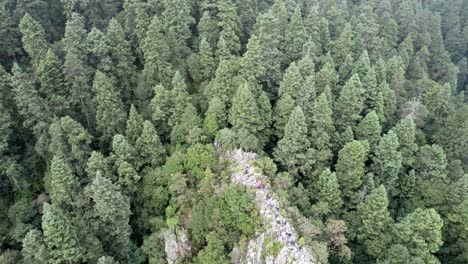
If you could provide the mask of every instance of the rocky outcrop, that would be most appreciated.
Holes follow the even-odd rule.
[[[184,231],[178,231],[177,234],[171,230],[167,230],[164,234],[165,246],[166,259],[168,264],[176,264],[181,262],[187,254],[190,254],[191,246],[189,241]]]
[[[256,264],[264,263],[273,264],[299,263],[304,264],[315,263],[310,248],[298,244],[298,237],[293,227],[286,217],[280,213],[280,205],[273,192],[267,187],[263,189],[256,188],[259,180],[263,182],[267,180],[265,176],[255,170],[251,164],[258,156],[254,153],[243,152],[242,150],[235,150],[224,154],[225,158],[234,161],[231,167],[232,171],[231,182],[244,185],[255,190],[254,202],[259,210],[263,223],[266,228],[265,232],[256,234],[255,238],[248,242],[246,254],[241,257],[241,263]]]

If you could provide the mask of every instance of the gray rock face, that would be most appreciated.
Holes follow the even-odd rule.
[[[184,231],[178,231],[177,234],[171,230],[167,230],[164,234],[166,259],[169,264],[175,264],[180,263],[185,256],[190,253],[191,247],[190,243]]]
[[[280,205],[273,192],[266,187],[263,189],[257,188],[258,181],[265,182],[267,177],[257,172],[251,164],[258,156],[254,153],[244,152],[241,150],[235,150],[224,154],[225,158],[235,161],[231,168],[234,172],[231,176],[231,181],[237,184],[241,184],[251,188],[255,189],[254,203],[256,204],[261,216],[264,225],[267,227],[265,232],[260,234],[256,234],[256,238],[249,241],[246,254],[241,259],[241,263],[256,264],[264,263],[271,264],[302,263],[300,264],[316,263],[310,249],[305,246],[298,245],[298,237],[293,227],[290,223],[280,212]],[[267,252],[266,248],[273,243],[276,245],[280,245],[282,248],[276,256],[271,256],[271,252]]]

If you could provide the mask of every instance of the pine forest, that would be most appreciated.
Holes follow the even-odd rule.
[[[468,0],[0,0],[0,264],[243,264],[468,264]]]

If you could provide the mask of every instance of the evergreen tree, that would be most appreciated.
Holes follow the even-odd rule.
[[[375,151],[373,158],[373,162],[372,169],[376,177],[377,184],[384,184],[391,194],[392,194],[397,183],[398,175],[401,169],[402,159],[402,155],[398,150],[399,146],[398,139],[397,135],[391,130],[380,139],[378,146],[376,146]]]
[[[300,93],[304,84],[304,81],[299,68],[296,64],[295,62],[292,62],[286,71],[281,82],[278,91],[279,98],[285,95],[286,94],[288,94],[293,97],[293,99],[297,102],[302,95]]]
[[[441,145],[446,153],[448,158],[453,159],[459,159],[463,161],[468,161],[468,145],[465,139],[468,134],[468,122],[465,121],[468,115],[468,107],[464,106],[458,110],[454,113],[450,114],[445,121],[443,127],[438,130],[434,136],[434,139],[436,143]],[[468,168],[465,164],[464,168],[466,172]]]
[[[307,129],[304,115],[300,107],[296,107],[292,113],[284,130],[284,136],[278,143],[274,151],[275,160],[292,175],[299,179],[299,173],[304,171],[304,170],[308,164],[307,155],[307,151],[309,147],[309,142],[307,138]]]
[[[22,35],[22,39],[23,47],[30,57],[35,68],[38,66],[40,61],[44,58],[47,52],[49,44],[44,30],[42,26],[32,17],[27,13],[26,13],[19,23],[19,29]]]
[[[237,11],[241,27],[241,32],[243,43],[247,42],[247,38],[253,34],[251,34],[259,12],[259,2],[252,0],[240,0],[236,2],[237,4]]]
[[[382,39],[383,48],[382,51],[384,55],[384,57],[388,58],[395,54],[396,52],[398,37],[398,25],[396,21],[392,18],[390,18],[383,26],[382,31],[381,29],[380,35]]]
[[[0,157],[8,150],[9,146],[10,137],[11,137],[13,130],[12,132],[11,126],[13,125],[10,114],[4,105],[0,100],[0,153]]]
[[[128,118],[126,124],[126,135],[127,139],[131,144],[135,144],[138,138],[141,136],[143,128],[143,124],[144,120],[133,104],[132,104],[129,111]]]
[[[320,20],[319,29],[320,27],[320,38],[319,36],[320,41],[319,46],[320,46],[322,51],[326,52],[329,51],[330,35],[329,26],[329,22],[326,17],[322,17]]]
[[[418,149],[416,142],[415,144],[416,136],[416,127],[412,117],[408,116],[401,120],[393,129],[397,136],[398,137],[399,145],[398,151],[401,153],[402,159],[402,163],[403,167],[412,166],[415,158],[415,154]]]
[[[230,54],[235,55],[239,54],[240,48],[240,41],[239,37],[240,31],[240,22],[236,12],[236,7],[232,0],[221,0],[217,1],[218,17],[219,20],[218,25],[221,29],[220,34],[220,39],[222,38],[226,43],[226,47]]]
[[[443,242],[441,230],[443,225],[443,222],[438,213],[433,209],[424,209],[418,208],[413,212],[404,217],[400,222],[395,225],[396,235],[401,244],[405,245],[410,253],[411,254],[424,260],[431,259],[431,253],[436,253]]]
[[[241,76],[247,81],[253,84],[258,83],[265,74],[265,68],[262,62],[261,51],[260,43],[258,37],[255,35],[251,35],[247,44],[247,51],[244,53],[240,62],[240,67],[241,65],[240,72]]]
[[[296,106],[295,102],[291,95],[289,94],[285,94],[285,95],[280,97],[275,106],[273,114],[274,129],[274,133],[278,138],[282,138],[283,137],[284,129],[286,125],[291,114]]]
[[[104,256],[99,258],[97,263],[100,264],[117,264],[119,263],[115,261],[113,257]]]
[[[366,114],[374,110],[377,114],[380,120],[383,121],[384,119],[384,96],[383,91],[380,90],[381,86],[378,85],[375,72],[374,67],[371,67],[364,78],[363,77],[362,83],[364,91],[365,99],[363,108],[363,112]]]
[[[101,143],[108,143],[113,136],[114,135],[123,132],[125,127],[126,115],[123,104],[120,98],[120,94],[115,89],[111,79],[103,73],[97,70],[94,80],[93,89],[96,95],[95,98],[97,108],[96,111],[96,122],[97,120],[96,128],[101,135]]]
[[[445,154],[442,148],[437,145],[425,145],[421,147],[416,155],[416,159],[414,164],[414,168],[417,176],[415,188],[415,194],[410,202],[410,208],[427,207],[434,207],[441,206],[444,202],[445,198],[445,194],[447,191],[447,162]]]
[[[34,86],[34,84],[29,75],[22,70],[17,64],[14,64],[12,69],[13,75],[11,79],[11,84],[15,101],[19,114],[24,118],[23,125],[28,128],[31,129],[39,142],[45,139],[47,132],[47,128],[51,120],[51,115],[48,106],[40,96]],[[42,155],[46,154],[44,150],[37,150]]]
[[[84,119],[88,128],[94,127],[94,119],[95,115],[91,89],[90,90],[91,76],[91,69],[87,63],[86,40],[86,34],[84,20],[79,14],[73,13],[66,24],[65,33],[63,40],[64,49],[66,52],[64,66],[63,64],[64,77],[67,85],[70,90],[70,100],[73,107],[79,109],[79,112],[84,115]],[[79,119],[81,120],[81,115]]]
[[[136,170],[145,162],[137,158],[138,156],[135,147],[127,142],[126,138],[122,134],[118,134],[113,137],[112,144],[112,153],[109,160],[113,161],[114,167],[117,172],[118,177],[117,182],[123,187],[122,191],[126,194],[130,193],[131,195],[136,189],[137,182],[141,179]],[[104,177],[107,175],[101,175]]]
[[[327,206],[330,211],[333,212],[340,208],[342,206],[343,202],[340,195],[341,195],[337,178],[335,172],[332,173],[327,167],[320,175],[318,179],[317,186],[317,190],[319,190],[318,197],[319,202],[323,202],[327,203]]]
[[[233,100],[232,106],[229,111],[229,117],[228,122],[232,125],[234,130],[239,131],[243,129],[252,134],[254,134],[259,131],[259,125],[260,121],[259,110],[255,99],[247,83],[240,86]]]
[[[260,51],[263,66],[268,74],[269,75],[263,76],[262,81],[266,82],[267,86],[271,89],[270,93],[274,93],[273,87],[281,78],[281,66],[283,62],[283,53],[281,49],[284,33],[279,26],[280,22],[280,18],[276,16],[271,11],[257,17],[258,30],[259,34],[258,36],[260,44]]]
[[[347,23],[341,33],[339,38],[338,38],[334,44],[334,60],[337,65],[342,65],[345,61],[347,57],[348,54],[350,54],[352,47],[352,41],[353,33],[352,31],[351,24]]]
[[[317,88],[317,93],[321,93],[326,90],[327,85],[334,93],[338,91],[336,91],[336,84],[338,81],[338,75],[335,69],[335,65],[330,53],[327,53],[326,57],[325,58],[325,62],[320,70],[316,75],[315,81]]]
[[[357,74],[354,74],[346,83],[342,89],[339,97],[336,102],[334,114],[335,114],[335,123],[336,127],[339,132],[343,132],[348,126],[354,127],[357,121],[361,118],[360,113],[362,109],[363,101],[363,92],[361,83],[359,78]]]
[[[204,92],[205,96],[210,99],[214,97],[218,97],[222,102],[229,106],[232,99],[235,94],[236,89],[236,85],[232,62],[228,60],[223,60],[218,64],[218,68],[216,70],[215,77],[206,88]]]
[[[10,11],[6,4],[2,4],[0,7],[0,21],[2,21],[0,25],[0,36],[2,36],[0,43],[0,53],[3,58],[11,58],[14,54],[20,50],[20,41],[18,29],[16,21],[13,18],[12,14],[10,14]]]
[[[110,163],[108,158],[104,157],[102,153],[95,151],[93,151],[90,156],[87,162],[87,165],[86,170],[89,182],[91,182],[98,174],[102,176],[110,179],[115,181],[116,180],[114,176],[111,172]]]
[[[321,51],[322,47],[318,44],[321,44],[321,38],[320,40],[321,34],[320,29],[321,25],[320,24],[321,22],[319,18],[319,7],[317,3],[313,4],[311,4],[310,8],[307,13],[304,20],[304,24],[306,32],[310,39],[314,44],[317,50]]]
[[[395,122],[395,115],[397,108],[397,100],[396,96],[395,91],[391,89],[386,81],[383,81],[379,86],[378,90],[381,91],[383,98],[383,117],[382,121],[385,121],[386,126],[392,126]]]
[[[366,115],[358,125],[356,129],[356,139],[361,140],[367,140],[370,144],[372,151],[378,143],[380,139],[381,128],[380,124],[379,119],[375,111],[371,111],[370,113]]]
[[[195,107],[190,103],[188,103],[182,115],[180,120],[173,128],[171,132],[170,137],[172,145],[176,146],[178,144],[183,145],[187,143],[192,144],[199,142],[203,139],[202,131],[200,127],[202,122]]]
[[[51,163],[51,173],[50,194],[54,205],[59,206],[68,206],[72,205],[75,200],[76,192],[79,187],[79,183],[70,166],[57,156],[54,156]]]
[[[213,76],[216,68],[214,57],[212,50],[212,48],[206,38],[202,38],[200,44],[198,56],[200,75],[202,80],[206,81],[210,80]]]
[[[297,62],[297,66],[299,67],[301,74],[304,80],[310,79],[311,77],[314,81],[315,73],[315,65],[313,56],[312,51],[307,50],[306,43],[304,46],[304,51],[303,49],[304,56]]]
[[[311,148],[314,149],[313,160],[315,160],[314,168],[316,173],[325,170],[330,164],[332,156],[332,138],[335,132],[332,116],[332,110],[325,94],[322,93],[315,102],[311,112],[312,114],[310,126],[310,138],[314,140],[310,140],[311,144]]]
[[[263,138],[261,138],[265,144],[269,139],[270,134],[271,136],[272,112],[272,107],[270,101],[266,93],[267,92],[261,91],[260,95],[257,99],[257,103],[259,112],[260,123],[260,129],[262,132]]]
[[[143,165],[149,165],[155,167],[162,164],[165,159],[165,150],[152,123],[150,121],[146,121],[143,123],[143,127],[141,135],[136,142],[136,147],[141,160],[142,160]]]
[[[110,53],[110,45],[109,40],[104,32],[96,28],[92,28],[88,34],[87,33],[86,42],[88,51],[91,56],[90,61],[91,66],[96,69],[103,72],[108,75],[110,75],[112,64],[109,53]]]
[[[120,23],[115,19],[111,19],[106,33],[109,43],[109,54],[112,62],[111,73],[116,80],[116,84],[123,98],[124,103],[128,104],[131,98],[133,89],[135,84],[135,68],[134,64],[135,59],[132,52],[131,46]]]
[[[46,100],[53,113],[58,116],[63,116],[66,112],[69,107],[68,102],[68,94],[66,90],[62,70],[62,65],[60,61],[56,55],[49,49],[46,55],[40,62],[36,70],[37,77],[40,82],[40,87],[39,91]]]
[[[165,10],[162,14],[163,21],[165,28],[166,32],[168,32],[168,38],[172,41],[168,43],[176,57],[183,60],[189,51],[188,46],[188,42],[192,34],[190,29],[191,25],[195,23],[195,21],[191,14],[192,10],[191,9],[192,7],[190,1],[184,0],[170,1],[172,0],[167,0],[163,2]]]
[[[146,36],[143,41],[141,46],[144,56],[145,63],[143,71],[139,81],[136,97],[139,103],[140,108],[144,106],[153,86],[159,81],[160,83],[167,84],[172,76],[172,68],[170,64],[171,52],[170,47],[167,42],[164,32],[164,26],[157,16],[155,14],[147,30]]]
[[[355,61],[354,60],[353,56],[351,54],[347,54],[345,59],[343,63],[339,66],[338,74],[340,77],[338,83],[340,85],[344,85],[349,78],[351,77],[351,73],[353,70]]]
[[[78,230],[77,228],[63,210],[55,206],[45,203],[43,209],[42,224],[42,228],[44,235],[44,240],[46,243],[51,259],[54,263],[80,263],[83,257],[84,252],[78,237]]]
[[[163,135],[164,135],[170,132],[170,129],[168,123],[169,118],[171,114],[171,98],[170,91],[165,88],[164,86],[160,85],[156,85],[154,88],[154,96],[151,101],[149,106],[152,112],[151,117],[153,122],[157,125],[156,129]]]
[[[172,88],[170,98],[172,104],[171,113],[168,124],[172,127],[180,122],[182,116],[185,110],[186,105],[190,102],[190,97],[187,91],[187,86],[183,78],[177,70],[172,80]]]
[[[205,38],[208,43],[211,47],[215,47],[217,43],[217,41],[219,37],[219,30],[218,26],[214,20],[212,16],[209,11],[204,11],[201,16],[200,20],[198,23],[197,27],[200,38]]]
[[[214,232],[212,232],[207,235],[207,245],[204,249],[200,251],[197,257],[196,263],[203,264],[225,264],[230,263],[224,253],[224,247],[222,239]]]
[[[306,36],[304,27],[302,19],[301,10],[298,4],[295,9],[294,13],[289,24],[288,25],[285,36],[285,54],[287,58],[287,61],[294,61],[299,60],[302,56],[303,45],[306,41]]]
[[[336,166],[336,174],[344,197],[352,198],[355,190],[360,187],[362,182],[362,178],[364,175],[364,164],[367,160],[368,148],[367,142],[353,141],[348,143],[340,150],[338,154],[338,158]]]
[[[45,264],[50,260],[49,252],[44,241],[43,235],[40,230],[33,229],[28,232],[23,240],[23,248],[21,252],[23,256],[25,261],[30,263]]]
[[[359,214],[362,221],[362,225],[359,229],[359,233],[358,237],[363,243],[365,247],[365,251],[371,256],[378,257],[384,253],[391,242],[391,238],[389,235],[393,221],[387,209],[389,203],[386,190],[383,184],[379,186],[379,187],[373,190],[371,194],[368,195],[366,203],[359,207]]]
[[[50,125],[48,132],[50,136],[50,143],[48,147],[48,150],[51,155],[59,157],[72,167],[73,171],[80,176],[83,176],[87,161],[91,151],[91,144],[92,138],[82,125],[68,116],[58,119]]]
[[[369,71],[371,67],[370,62],[369,56],[367,50],[364,50],[356,61],[355,65],[352,71],[352,75],[357,74],[360,80],[363,80]]]
[[[216,133],[227,125],[227,119],[225,106],[219,98],[215,97],[210,100],[209,106],[205,114],[205,118],[203,124],[204,133],[211,139],[215,137]]]
[[[102,236],[103,244],[108,254],[111,254],[120,260],[125,261],[127,260],[130,248],[129,240],[130,238],[129,221],[130,213],[130,203],[128,197],[121,194],[119,188],[109,180],[97,174],[90,186],[90,193],[94,203],[94,215],[98,218],[97,223],[100,229],[98,236]]]

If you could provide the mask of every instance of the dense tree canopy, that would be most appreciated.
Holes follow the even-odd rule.
[[[190,249],[182,263],[238,263],[254,238],[271,227],[260,218],[265,213],[251,189],[232,183],[230,175],[252,171],[238,171],[224,152],[239,148],[256,153],[257,159],[248,164],[267,177],[263,184],[280,200],[278,212],[288,218],[297,232],[297,243],[313,252],[316,263],[437,264],[468,264],[468,105],[468,0],[366,0],[171,0],[155,1],[133,0],[1,0],[0,5],[0,263],[100,263],[166,263],[169,239],[175,238],[180,245],[186,239]],[[263,260],[281,249],[274,238],[264,237]]]

